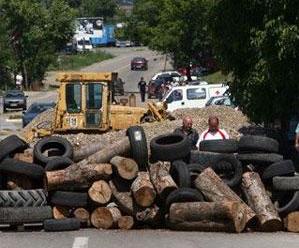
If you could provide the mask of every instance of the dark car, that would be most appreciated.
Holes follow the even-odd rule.
[[[147,70],[148,68],[148,62],[145,58],[141,57],[136,57],[131,60],[131,70],[136,70],[138,69],[143,70]]]
[[[36,116],[45,111],[49,109],[54,107],[55,105],[55,103],[33,103],[28,109],[25,113],[25,111],[23,112],[22,121],[23,127],[24,127],[33,120]]]
[[[163,74],[164,75],[157,76],[159,77],[155,80],[151,80],[149,83],[148,88],[148,99],[154,98],[158,98],[159,96],[159,91],[162,84],[165,84],[173,82],[173,78],[172,76]]]
[[[24,92],[20,90],[8,90],[10,91],[6,91],[3,97],[3,110],[4,114],[9,109],[19,109],[26,110],[27,108],[27,96],[25,96]]]

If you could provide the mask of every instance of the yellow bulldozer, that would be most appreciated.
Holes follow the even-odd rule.
[[[161,121],[168,118],[166,110],[166,106],[157,103],[151,102],[145,108],[141,107],[126,106],[115,104],[113,92],[114,81],[115,83],[119,74],[108,72],[106,73],[75,72],[71,73],[59,73],[56,81],[60,81],[58,100],[55,109],[54,118],[51,125],[51,128],[47,129],[33,128],[30,132],[25,135],[27,140],[32,140],[36,137],[42,137],[50,135],[54,133],[73,133],[77,132],[92,133],[106,132],[110,130],[118,130],[127,128],[130,126],[150,121]]]

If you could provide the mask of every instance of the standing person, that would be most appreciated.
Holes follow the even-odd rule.
[[[224,130],[219,128],[219,121],[218,117],[214,116],[210,116],[208,122],[209,126],[210,127],[201,134],[196,146],[198,149],[200,146],[200,142],[206,140],[222,140],[229,139],[229,137],[228,133]]]
[[[141,100],[143,102],[145,102],[146,86],[147,86],[146,82],[145,82],[143,77],[142,76],[138,84],[139,92],[140,90]]]
[[[295,139],[295,148],[298,153],[299,151],[299,124],[298,122],[297,127],[295,131],[296,134]]]
[[[191,117],[189,116],[187,116],[183,118],[182,126],[174,130],[174,133],[179,134],[181,134],[187,136],[191,144],[192,149],[196,149],[196,146],[199,136],[198,132],[193,128],[192,129],[193,122]]]

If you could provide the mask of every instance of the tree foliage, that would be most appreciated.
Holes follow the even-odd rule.
[[[108,17],[112,17],[116,14],[117,8],[117,4],[116,0],[83,0],[85,1],[81,1],[80,10],[80,15],[86,17],[104,17],[106,20]]]

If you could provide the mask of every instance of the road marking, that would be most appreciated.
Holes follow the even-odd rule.
[[[72,248],[88,248],[88,239],[90,238],[86,237],[76,237],[74,240],[74,242]]]

